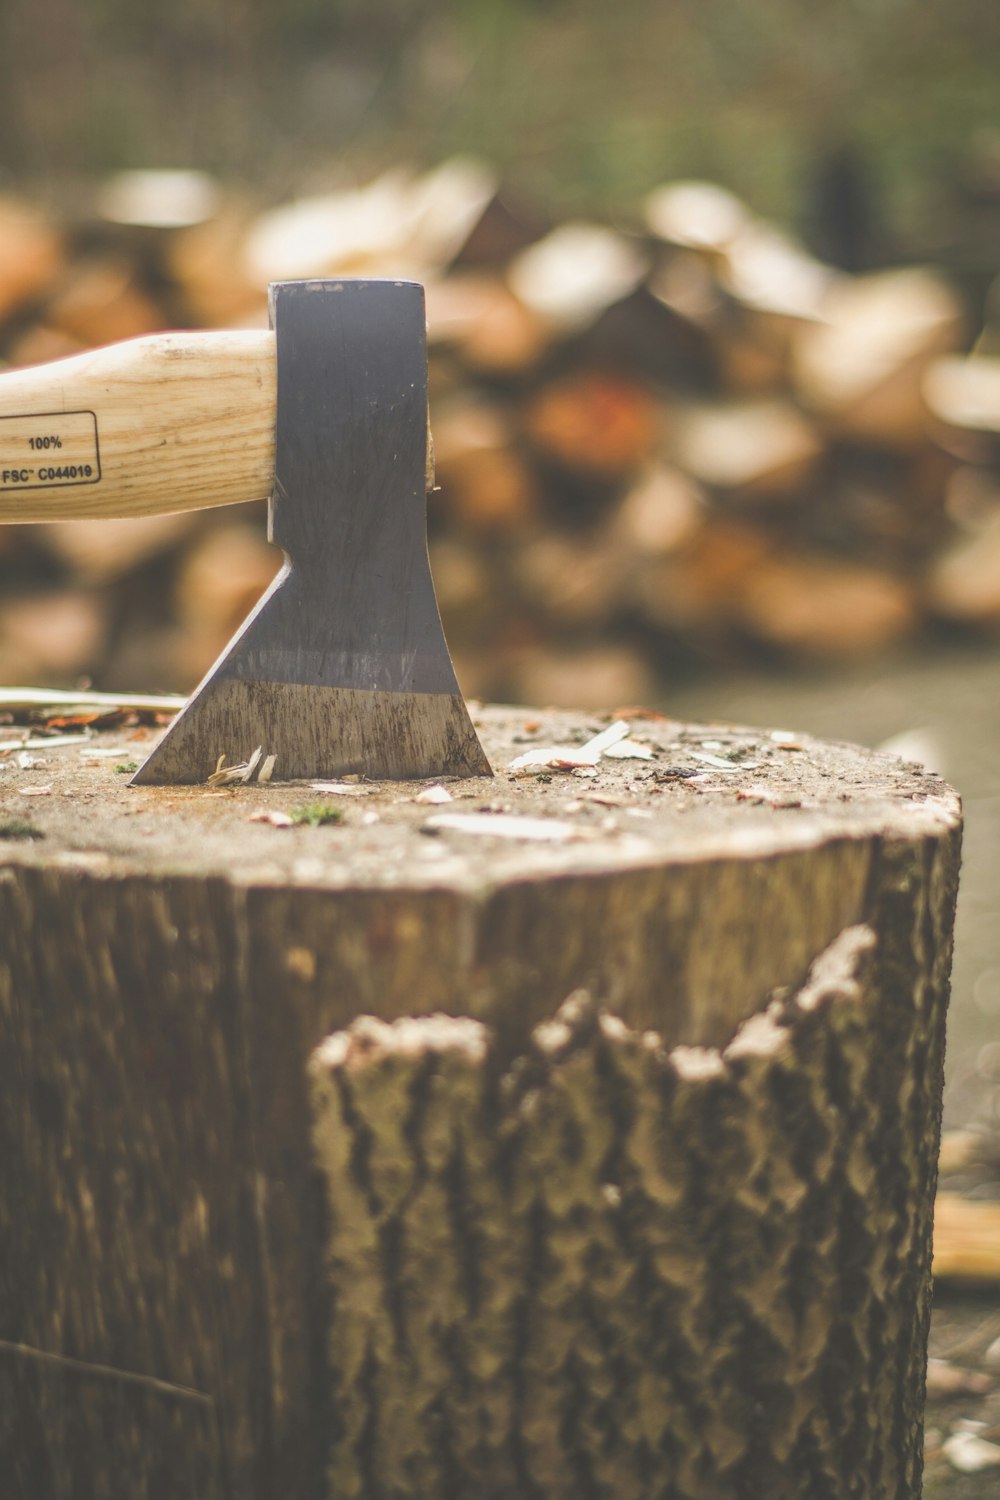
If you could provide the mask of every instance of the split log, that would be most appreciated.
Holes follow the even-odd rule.
[[[657,404],[647,388],[639,382],[614,375],[585,370],[534,392],[524,411],[524,430],[531,443],[547,458],[564,469],[601,481],[610,481],[634,474],[654,454],[660,421]]]
[[[978,1201],[952,1192],[938,1194],[935,1210],[935,1235],[934,1272],[939,1279],[973,1284],[1000,1283],[1000,1204],[990,1201]]]
[[[605,531],[599,530],[591,534],[561,535],[546,531],[528,538],[518,550],[515,566],[520,591],[534,618],[544,621],[546,637],[561,628],[568,635],[589,629],[598,631],[606,627],[620,604],[628,597],[630,581],[625,554],[615,558],[609,545],[610,538]],[[575,700],[569,699],[562,706],[572,706]]]
[[[67,277],[46,308],[46,321],[52,328],[85,346],[94,346],[128,339],[162,329],[164,325],[164,312],[138,283],[133,266],[125,259],[101,258],[82,263]]]
[[[0,319],[9,316],[24,304],[37,297],[56,279],[65,262],[65,250],[62,235],[42,214],[13,199],[0,198]]]
[[[511,421],[502,407],[485,401],[463,401],[443,402],[435,411],[433,431],[436,487],[440,490],[436,508],[450,515],[458,524],[458,528],[489,532],[509,532],[523,528],[538,508],[537,484],[533,474],[518,451]]]
[[[995,627],[1000,621],[1000,510],[978,529],[959,539],[935,561],[928,574],[926,596],[930,609],[941,617],[968,624]]]
[[[730,401],[675,407],[670,418],[670,452],[678,467],[704,485],[737,498],[800,496],[823,458],[823,448],[813,428],[789,401],[778,399],[735,402]]]
[[[645,218],[652,232],[667,243],[717,255],[724,251],[747,224],[750,215],[745,205],[727,190],[713,183],[698,181],[675,181],[652,190],[645,202]]]
[[[1000,434],[1000,357],[975,356],[970,358],[942,358],[931,363],[924,381],[924,396],[931,413],[946,426],[993,434]]]
[[[906,446],[920,441],[927,428],[927,412],[922,392],[923,377],[932,358],[956,350],[963,334],[964,310],[955,292],[935,272],[908,267],[852,280],[846,277],[832,285],[823,303],[825,321],[802,329],[795,351],[796,383],[801,400],[824,417],[836,433],[878,444]]]
[[[263,596],[279,569],[283,558],[278,548],[269,544],[258,528],[235,520],[207,531],[188,551],[176,582],[176,611],[180,623],[199,632],[206,630],[216,638],[213,650],[204,653],[202,660],[211,660]]]
[[[91,672],[104,653],[108,611],[104,599],[90,591],[75,588],[31,593],[21,597],[15,596],[0,604],[0,675],[10,680],[14,668],[27,668],[33,680],[71,680]]]
[[[564,707],[573,702],[595,709],[609,702],[644,703],[655,697],[656,682],[642,655],[633,647],[611,643],[601,638],[567,645],[554,643],[543,632],[541,649],[516,649],[508,654],[506,665],[513,684],[512,698]]]
[[[762,562],[746,581],[739,600],[742,618],[747,628],[760,638],[790,652],[830,660],[855,658],[891,647],[913,631],[917,616],[917,600],[908,582],[866,565],[786,552]]]
[[[465,365],[471,370],[482,374],[509,376],[523,373],[539,363],[552,342],[552,335],[542,319],[523,304],[499,277],[465,272],[434,282],[427,289],[428,338],[432,350],[442,345],[457,348]]]
[[[959,826],[957,799],[933,776],[889,756],[762,732],[645,717],[633,726],[651,758],[450,785],[454,811],[418,801],[413,784],[355,784],[341,798],[338,826],[281,828],[248,819],[316,797],[306,787],[127,788],[115,761],[137,755],[136,729],[46,753],[46,766],[0,768],[0,1234],[0,1466],[12,1495],[134,1500],[472,1496],[485,1500],[740,1496],[916,1500],[919,1495],[933,1192]],[[484,710],[478,727],[498,770],[529,745],[579,744],[600,726],[583,716]]]
[[[197,513],[187,512],[137,518],[110,519],[98,522],[90,520],[66,520],[51,523],[46,529],[45,539],[50,550],[77,573],[81,580],[90,585],[107,585],[141,567],[153,559],[180,548],[197,528]]]
[[[616,677],[637,687],[655,665],[661,693],[672,668],[721,658],[732,664],[787,650],[821,661],[839,653],[837,614],[860,595],[863,619],[848,637],[860,646],[916,637],[922,625],[992,631],[997,617],[995,543],[949,483],[954,466],[997,474],[998,367],[988,336],[971,358],[950,355],[964,337],[956,294],[932,272],[912,268],[855,278],[820,264],[797,243],[712,184],[668,183],[646,201],[644,239],[591,222],[554,229],[501,198],[491,171],[461,159],[424,175],[398,170],[354,190],[327,193],[263,214],[197,174],[126,173],[96,192],[87,214],[60,228],[11,199],[0,200],[0,356],[13,365],[47,361],[147,327],[265,328],[267,278],[318,274],[413,275],[429,282],[431,405],[441,471],[430,520],[435,543],[454,543],[449,590],[460,604],[455,649],[474,663],[477,690],[497,698],[533,686],[546,693],[565,663],[564,703],[593,666],[590,702]],[[82,666],[71,648],[60,672],[5,638],[2,657],[14,678],[93,671],[105,682],[190,688],[212,647],[173,612],[173,526],[168,517],[159,567],[154,530],[101,532],[115,543],[105,563],[81,531],[1,540],[0,594],[111,582],[105,650]],[[575,557],[600,529],[607,556],[563,591],[518,570],[524,542],[547,528],[553,541],[539,558]],[[487,642],[483,608],[467,609],[472,554],[492,596]],[[775,555],[780,566],[754,584],[754,559]],[[558,657],[542,661],[544,629],[560,638]],[[563,656],[571,632],[591,632]],[[842,567],[865,564],[852,581]]]
[[[572,223],[561,226],[515,258],[508,271],[508,283],[520,301],[559,333],[568,334],[591,325],[604,310],[631,295],[643,282],[648,270],[647,259],[639,247],[623,235],[597,224]]]
[[[672,633],[696,635],[702,643],[726,631],[740,612],[743,593],[760,568],[767,565],[774,546],[760,529],[729,521],[716,521],[699,529],[678,550],[638,575],[637,587],[646,616],[654,624]]]
[[[168,234],[210,221],[218,211],[222,192],[215,180],[205,172],[193,170],[127,170],[115,174],[105,182],[98,194],[96,206],[100,217],[109,224],[157,234]]]
[[[249,230],[250,210],[237,199],[230,199],[208,220],[171,235],[163,250],[166,273],[178,289],[193,326],[267,326],[266,288],[263,283],[249,275],[242,261],[243,244]]]

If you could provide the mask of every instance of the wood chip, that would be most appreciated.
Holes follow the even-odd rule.
[[[938,1166],[939,1174],[953,1173],[964,1169],[974,1162],[984,1143],[984,1138],[981,1132],[973,1129],[950,1129],[943,1132],[941,1138]]]
[[[443,786],[438,783],[424,788],[414,799],[417,803],[437,805],[448,803],[453,800],[452,794]]]
[[[960,536],[938,556],[931,568],[926,581],[926,599],[933,613],[943,618],[974,625],[995,626],[1000,620],[1000,512],[971,535]]]
[[[548,746],[535,749],[525,752],[510,763],[508,768],[512,773],[535,772],[545,769],[560,770],[571,770],[576,768],[597,766],[598,757],[588,756],[582,748]]]
[[[201,223],[213,216],[219,208],[220,192],[215,180],[201,170],[123,170],[107,180],[98,194],[97,205],[99,214],[109,222],[152,229],[173,230]]]
[[[624,740],[629,735],[629,725],[623,720],[617,720],[586,742],[584,750],[598,757],[606,752],[613,746]]]
[[[712,754],[692,750],[687,752],[691,758],[703,764],[711,766],[715,769],[731,773],[759,768],[757,763],[752,761],[735,762]]]
[[[941,275],[918,267],[906,267],[855,278],[842,278],[831,286],[823,303],[824,319],[803,330],[795,351],[795,375],[798,394],[805,404],[852,437],[904,445],[919,442],[926,430],[927,409],[922,388],[923,374],[932,358],[953,351],[961,340],[965,312],[955,291]]]
[[[20,795],[27,797],[38,797],[52,794],[53,787],[51,783],[41,785],[18,788]]]
[[[580,747],[566,746],[536,747],[515,758],[507,768],[513,772],[532,772],[542,769],[569,770],[593,768],[597,766],[602,755],[609,752],[611,748],[625,740],[629,733],[629,725],[619,719]]]
[[[257,779],[259,784],[265,784],[271,781],[277,758],[275,754],[270,754],[265,758]]]
[[[277,809],[258,809],[249,816],[248,822],[262,823],[279,828],[293,827],[293,820],[289,814]]]
[[[653,752],[649,747],[631,739],[626,738],[608,747],[603,753],[609,758],[616,759],[626,759],[649,760],[653,759]]]
[[[242,784],[246,784],[251,780],[256,769],[261,759],[263,751],[262,746],[258,746],[245,766],[242,778]]]

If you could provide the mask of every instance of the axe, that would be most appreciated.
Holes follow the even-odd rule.
[[[359,773],[375,778],[492,774],[456,682],[438,611],[425,543],[428,478],[427,363],[423,288],[412,282],[339,280],[275,283],[268,293],[272,330],[157,334],[0,377],[0,521],[35,522],[59,518],[142,516],[269,497],[269,536],[287,555],[275,581],[133,778],[133,783],[203,783],[223,756],[232,763],[273,756],[274,780]]]

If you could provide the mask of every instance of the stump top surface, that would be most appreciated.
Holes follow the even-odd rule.
[[[608,722],[597,714],[482,707],[472,713],[496,776],[444,782],[453,800],[439,804],[418,800],[427,782],[359,783],[350,795],[317,794],[307,782],[233,788],[131,788],[118,766],[146,755],[155,740],[136,743],[133,730],[96,733],[90,743],[31,750],[29,766],[15,751],[0,755],[0,864],[68,867],[111,876],[136,874],[220,876],[236,884],[473,889],[505,881],[725,858],[760,858],[843,839],[941,836],[960,822],[959,798],[944,782],[918,765],[860,747],[721,723],[701,725],[643,716],[631,720],[632,738],[651,748],[652,759],[602,758],[595,771],[510,773],[509,762],[532,746],[581,745]],[[268,810],[290,813],[315,803],[336,803],[344,819],[337,825],[277,827],[250,818]],[[11,825],[29,823],[42,837],[15,837]],[[486,818],[499,816],[495,832],[482,830]],[[475,824],[451,822],[479,814]]]

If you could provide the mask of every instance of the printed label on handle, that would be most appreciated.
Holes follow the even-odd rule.
[[[89,411],[38,413],[0,417],[0,493],[26,489],[39,489],[98,483],[101,478],[101,471],[96,414]]]

